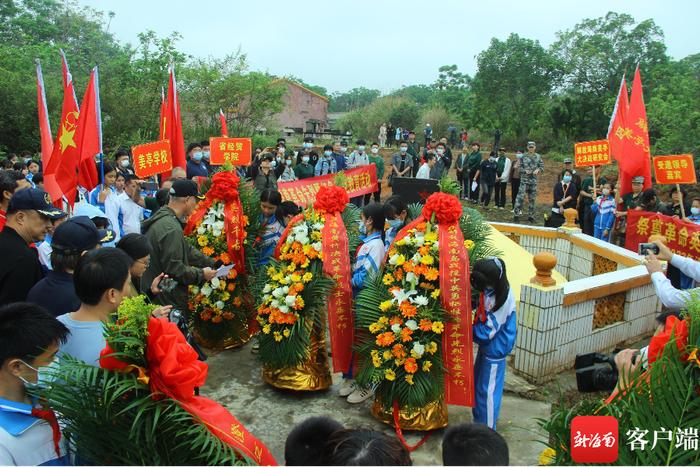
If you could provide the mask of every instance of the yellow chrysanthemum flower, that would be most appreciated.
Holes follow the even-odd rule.
[[[414,383],[413,379],[413,375],[411,374],[405,376],[405,380],[409,385],[413,385]]]
[[[264,334],[269,334],[271,329],[269,324],[264,326],[263,326],[262,330]]]
[[[280,342],[282,339],[283,338],[280,332],[276,331],[273,334],[275,341]]]
[[[284,337],[289,337],[291,333],[289,329],[287,328],[288,329],[284,329],[283,333]]]
[[[369,331],[374,334],[375,334],[382,330],[385,326],[382,325],[378,323],[373,323],[369,325]]]
[[[295,263],[291,263],[287,266],[286,270],[291,273],[295,271],[296,270],[296,266]]]
[[[434,259],[432,256],[428,255],[421,257],[421,263],[425,265],[430,265],[434,264]]]
[[[422,366],[422,370],[425,372],[429,372],[432,365],[432,362],[428,361],[424,361]]]
[[[438,348],[438,347],[437,343],[431,341],[428,345],[425,346],[426,353],[427,352],[431,354],[435,354],[437,352]]]
[[[437,322],[437,321],[432,323],[432,331],[435,333],[439,334],[443,332],[444,330],[444,324],[441,322]]]
[[[293,273],[290,278],[293,283],[296,283],[301,281],[302,280],[302,276],[297,273]]]
[[[396,261],[396,265],[399,266],[403,265],[405,262],[405,256],[400,254]]]
[[[382,362],[381,358],[377,355],[376,356],[372,356],[372,362],[374,367],[377,368],[381,367],[382,363]]]
[[[313,273],[309,272],[307,272],[303,275],[302,279],[304,283],[306,283],[310,282],[313,278]]]
[[[393,357],[391,351],[387,350],[385,350],[382,355],[383,359],[386,361],[390,360]]]
[[[550,447],[546,447],[539,455],[538,465],[545,466],[549,465],[553,465],[556,457],[556,451]]]
[[[475,245],[475,244],[472,240],[468,239],[467,238],[464,242],[464,246],[469,250],[471,250]]]
[[[440,289],[436,289],[431,293],[431,297],[434,299],[438,299],[440,295]]]
[[[198,244],[202,247],[204,247],[208,245],[208,241],[207,237],[203,236],[199,236],[197,242],[198,240]]]
[[[389,322],[389,321],[388,317],[384,316],[383,316],[379,318],[378,323],[383,325],[387,325]]]
[[[381,311],[385,312],[392,308],[393,305],[392,304],[391,300],[387,300],[381,303],[380,303],[379,307]]]
[[[394,281],[394,277],[390,274],[385,274],[383,277],[383,283],[386,285],[391,285]]]
[[[390,369],[386,369],[384,373],[384,377],[389,381],[394,381],[396,377],[396,375],[394,371]]]
[[[438,236],[437,232],[430,232],[425,234],[424,238],[426,242],[434,242],[438,240]]]

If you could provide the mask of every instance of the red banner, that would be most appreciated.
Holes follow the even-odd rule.
[[[348,370],[351,361],[354,332],[354,319],[352,311],[352,296],[350,266],[348,254],[348,241],[347,232],[340,213],[325,214],[325,222],[322,233],[323,272],[335,280],[336,284],[329,298],[328,307],[331,342],[331,352],[334,372],[343,372]]]
[[[439,264],[441,299],[444,307],[452,319],[446,326],[445,334],[442,341],[443,358],[445,367],[448,371],[445,374],[445,399],[447,404],[474,407],[473,349],[471,327],[471,295],[469,271],[469,258],[465,247],[462,233],[457,223],[448,226],[440,224],[439,231],[440,257]]]
[[[636,252],[640,243],[647,243],[650,235],[663,235],[666,239],[666,244],[674,253],[700,261],[700,225],[688,222],[661,214],[634,210],[629,210],[627,216],[626,248]]]
[[[307,206],[315,201],[317,193],[322,186],[333,186],[337,174],[329,174],[324,176],[314,177],[292,182],[278,182],[278,190],[281,194],[284,201],[292,201],[301,206]],[[373,163],[369,165],[350,169],[343,172],[346,178],[346,190],[350,198],[354,198],[369,193],[374,193],[377,189],[377,184],[376,167]]]
[[[575,166],[578,167],[605,165],[611,164],[611,157],[609,147],[608,140],[597,140],[588,142],[575,143]]]
[[[243,166],[251,164],[252,152],[252,140],[249,138],[210,137],[210,161],[212,165],[223,165],[228,162],[235,166]]]
[[[132,151],[134,164],[134,173],[140,178],[147,178],[154,175],[172,170],[172,162],[170,145],[169,140],[162,140],[160,141],[144,144],[132,147]]]
[[[653,163],[655,175],[656,184],[696,184],[696,177],[693,158],[692,154],[683,154],[681,155],[658,156],[653,158]]]

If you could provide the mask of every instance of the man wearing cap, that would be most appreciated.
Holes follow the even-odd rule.
[[[172,291],[163,291],[155,296],[155,301],[163,305],[172,305],[184,313],[188,313],[188,286],[200,284],[215,277],[214,261],[200,252],[185,239],[183,232],[183,225],[194,211],[199,200],[205,199],[199,194],[197,184],[190,180],[175,180],[172,185],[169,195],[169,202],[148,219],[142,223],[142,230],[153,246],[149,265],[141,279],[142,290],[149,289],[154,279],[163,272],[178,283]]]
[[[31,185],[25,178],[20,171],[8,170],[10,171],[0,171],[0,231],[2,231],[6,222],[6,213],[10,199],[17,190],[24,188],[29,188]]]
[[[73,277],[73,272],[81,256],[86,252],[114,239],[114,231],[98,230],[92,220],[86,216],[76,216],[64,222],[57,227],[53,235],[51,257],[51,262],[53,269],[28,292],[27,301],[40,305],[56,317],[63,314],[76,311],[80,306],[80,301],[75,292]]]
[[[537,193],[537,177],[544,169],[544,165],[541,156],[535,152],[536,146],[534,142],[530,141],[527,146],[527,152],[521,160],[521,167],[520,171],[521,177],[521,182],[514,209],[514,221],[518,222],[520,214],[522,216],[522,209],[525,196],[528,195],[528,221],[532,223],[535,221],[534,217],[535,213]]]
[[[8,205],[6,226],[0,234],[0,301],[0,305],[25,300],[30,289],[43,278],[43,271],[35,248],[30,247],[30,244],[43,240],[51,224],[51,220],[63,216],[63,212],[52,205],[50,196],[43,190],[32,188],[15,191]]]
[[[626,223],[627,211],[635,208],[641,205],[641,193],[642,193],[645,180],[644,176],[634,176],[631,183],[632,192],[626,194],[620,198],[619,191],[619,186],[615,189],[616,201],[619,207],[621,203],[622,210],[615,211],[617,228],[616,229],[616,241],[622,246],[624,246],[626,233]]]

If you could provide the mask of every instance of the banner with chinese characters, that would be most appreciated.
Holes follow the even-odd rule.
[[[337,174],[329,174],[324,176],[314,177],[292,182],[278,182],[278,190],[281,194],[284,201],[292,201],[301,206],[306,206],[314,202],[316,198],[316,194],[321,186],[330,186],[334,185],[334,181]],[[346,182],[345,187],[349,197],[352,198],[375,192],[377,188],[376,166],[373,164],[355,168],[344,171]]]
[[[249,138],[210,137],[210,161],[211,165],[223,165],[228,162],[235,166],[245,166],[250,164],[252,159],[252,140]]]
[[[597,140],[587,142],[575,143],[575,167],[581,167],[603,165],[611,164],[611,158],[609,148],[608,140]]]
[[[650,235],[661,235],[665,237],[667,246],[674,252],[682,256],[700,260],[700,225],[688,222],[661,214],[634,210],[629,210],[627,216],[626,248],[636,252],[640,243],[647,243]]]
[[[653,158],[653,162],[656,184],[696,184],[696,176],[692,154],[683,154],[681,155],[657,156]]]
[[[152,176],[158,174],[172,170],[172,165],[171,152],[169,140],[162,140],[132,147],[132,151],[134,171],[137,177],[144,179]]]

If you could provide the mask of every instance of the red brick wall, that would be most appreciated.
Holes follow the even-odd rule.
[[[322,122],[327,122],[327,116],[328,102],[324,99],[302,88],[291,83],[286,83],[287,91],[283,97],[284,108],[280,113],[276,114],[273,118],[281,127],[300,128],[305,131],[307,120],[318,120]]]

